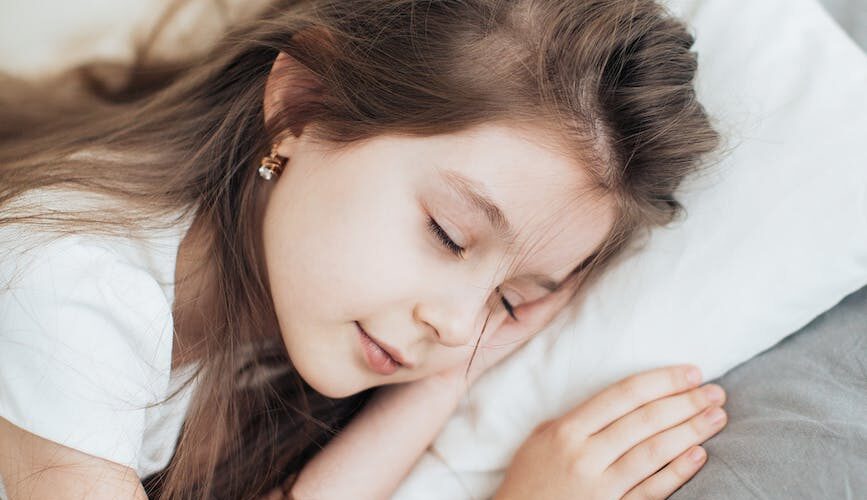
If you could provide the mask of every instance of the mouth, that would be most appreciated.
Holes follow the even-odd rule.
[[[412,366],[399,351],[375,339],[364,330],[360,323],[355,321],[359,333],[360,341],[367,363],[372,370],[384,375],[389,375],[395,372],[401,367],[412,368]]]

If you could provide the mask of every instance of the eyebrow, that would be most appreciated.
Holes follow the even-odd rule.
[[[484,215],[497,234],[499,238],[509,245],[513,244],[517,239],[517,234],[507,218],[499,207],[475,181],[455,171],[447,170],[440,170],[440,175],[443,181],[470,206]],[[559,284],[548,276],[540,274],[531,274],[526,277],[552,293],[558,290]]]
[[[440,174],[443,181],[470,206],[484,215],[497,234],[499,238],[509,245],[514,244],[517,239],[517,234],[499,206],[495,203],[475,181],[455,171],[441,170]]]

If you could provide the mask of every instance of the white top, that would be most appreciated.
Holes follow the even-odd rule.
[[[142,478],[165,467],[172,456],[194,384],[163,404],[158,404],[184,382],[194,365],[171,373],[173,322],[174,273],[177,249],[191,222],[192,215],[169,231],[120,238],[91,235],[63,236],[47,244],[39,239],[44,236],[18,226],[0,227],[0,417],[31,433],[63,445],[132,468]],[[0,483],[0,498],[4,497]]]

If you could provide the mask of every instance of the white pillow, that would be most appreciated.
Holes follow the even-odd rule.
[[[699,59],[698,93],[728,141],[729,153],[706,175],[689,179],[679,194],[689,215],[682,223],[653,231],[646,248],[618,262],[597,285],[512,358],[482,378],[395,495],[398,500],[484,498],[495,490],[512,455],[537,423],[559,415],[603,387],[631,373],[662,365],[691,362],[700,366],[708,381],[773,345],[867,283],[867,97],[867,58],[813,0],[671,0],[667,4],[693,27]]]

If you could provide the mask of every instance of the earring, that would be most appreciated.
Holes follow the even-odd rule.
[[[269,156],[263,157],[258,172],[259,176],[266,180],[270,181],[276,178],[283,170],[288,159],[277,154],[278,143],[273,143]]]

